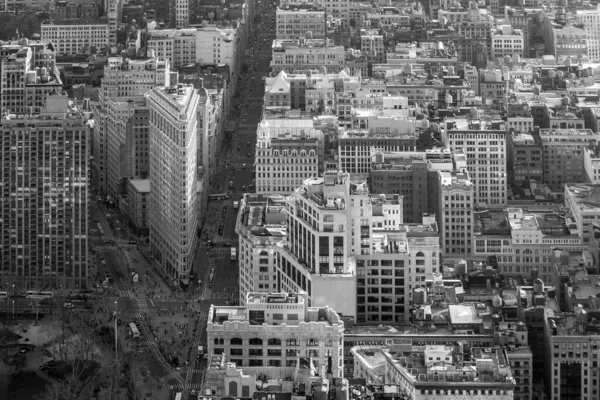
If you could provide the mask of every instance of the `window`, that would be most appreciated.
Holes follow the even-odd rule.
[[[254,346],[262,346],[263,344],[263,340],[259,338],[253,338],[249,340],[249,345]]]
[[[270,340],[269,338],[267,342],[268,346],[281,346],[281,340],[277,338],[271,338]]]
[[[234,338],[230,339],[230,345],[243,345],[243,340],[240,338]]]

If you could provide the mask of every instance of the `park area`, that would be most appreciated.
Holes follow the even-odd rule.
[[[169,398],[168,389],[164,389],[159,381],[146,366],[152,365],[151,355],[131,346],[126,345],[123,339],[127,336],[126,327],[118,327],[119,353],[114,353],[115,332],[109,315],[97,315],[85,313],[60,312],[37,322],[33,320],[15,320],[0,316],[0,399],[13,400],[68,400],[78,398],[104,400],[133,399],[156,400]]]

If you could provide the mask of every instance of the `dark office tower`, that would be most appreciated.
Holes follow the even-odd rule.
[[[55,91],[46,96],[45,104],[38,113],[9,113],[2,119],[0,127],[0,176],[0,191],[2,195],[0,205],[0,281],[4,287],[14,284],[16,290],[66,288],[85,288],[88,283],[88,242],[87,235],[88,213],[88,135],[89,129],[82,111],[64,94]]]

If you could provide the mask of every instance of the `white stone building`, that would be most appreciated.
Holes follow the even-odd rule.
[[[294,294],[280,293],[249,293],[243,307],[223,306],[211,306],[208,316],[207,327],[207,346],[209,356],[224,354],[230,362],[249,371],[256,367],[271,367],[292,370],[307,359],[319,370],[330,365],[333,377],[343,377],[343,340],[344,324],[339,315],[330,307],[310,306],[309,296],[304,292]]]
[[[447,119],[445,133],[447,143],[451,151],[455,153],[462,150],[466,156],[469,176],[474,185],[474,195],[475,205],[487,205],[491,207],[499,207],[505,205],[507,201],[507,175],[506,162],[507,146],[507,135],[504,121],[489,121],[480,119],[476,114],[474,118],[461,118]]]
[[[497,29],[492,31],[491,36],[492,50],[491,48],[493,59],[500,59],[506,56],[511,56],[517,54],[521,57],[525,57],[524,50],[524,36],[522,30],[518,29],[514,29],[511,25],[500,25]]]
[[[61,55],[71,55],[80,53],[84,48],[93,46],[100,50],[110,44],[109,23],[85,24],[55,24],[50,21],[46,21],[41,24],[41,41],[52,42],[56,54]]]
[[[303,183],[307,178],[320,176],[323,154],[323,132],[314,128],[314,119],[278,119],[263,119],[258,126],[256,154],[256,193],[290,193]]]
[[[150,201],[150,246],[153,255],[167,274],[175,281],[189,278],[197,242],[197,112],[199,97],[192,85],[180,85],[174,87],[158,88],[151,91],[148,96],[150,108],[150,179],[151,186]]]

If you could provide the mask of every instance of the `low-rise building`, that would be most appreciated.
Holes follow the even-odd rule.
[[[80,23],[69,23],[65,22],[55,23],[51,21],[44,21],[41,25],[41,41],[52,42],[56,54],[61,56],[66,55],[71,55],[89,51],[89,48],[94,47],[97,49],[101,49],[110,44],[109,22]]]
[[[561,189],[566,183],[572,183],[585,182],[586,175],[584,165],[584,149],[592,143],[600,143],[600,134],[594,132],[589,129],[540,129],[539,133],[542,141],[544,172],[544,182],[554,189]]]
[[[323,6],[315,3],[283,3],[276,11],[276,35],[277,39],[297,39],[301,36],[310,39],[321,39],[325,38],[326,30],[326,12]]]
[[[519,29],[515,29],[510,25],[501,25],[497,29],[492,31],[491,35],[492,47],[492,55],[495,59],[499,59],[507,55],[510,56],[517,54],[522,57],[525,57],[524,48],[524,39],[523,32]]]
[[[482,351],[474,351],[466,357],[464,350],[452,346],[428,345],[429,346],[407,348],[402,351],[397,351],[393,354],[388,351],[382,352],[386,360],[385,369],[385,383],[393,383],[399,386],[399,392],[404,394],[415,400],[436,399],[446,399],[450,396],[467,396],[472,399],[481,400],[505,400],[513,398],[515,386],[515,381],[511,371],[506,350],[502,348],[489,349]]]
[[[289,73],[301,72],[311,69],[320,69],[324,67],[331,73],[340,72],[345,66],[345,62],[346,54],[343,46],[336,46],[331,39],[297,39],[289,40],[277,39],[273,41],[272,50],[271,71],[277,73],[283,70]]]
[[[539,183],[543,182],[543,158],[542,141],[538,134],[534,132],[513,134],[510,138],[509,143],[509,169],[512,165],[513,181],[516,184],[528,183],[534,181]]]
[[[248,293],[243,307],[225,306],[211,306],[208,314],[207,329],[207,344],[209,356],[222,354],[239,367],[297,367],[300,357],[307,357],[319,369],[329,366],[334,377],[343,377],[343,341],[344,323],[336,312],[329,307],[310,307],[308,293]]]

